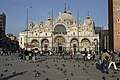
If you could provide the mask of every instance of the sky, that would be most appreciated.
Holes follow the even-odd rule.
[[[18,37],[19,33],[20,32],[26,29],[27,10],[27,6],[32,7],[28,9],[28,18],[29,22],[31,19],[33,22],[36,21],[40,22],[40,20],[46,21],[49,15],[49,12],[52,12],[52,8],[53,10],[53,19],[55,20],[57,17],[59,13],[64,11],[65,5],[66,4],[67,9],[69,4],[70,8],[70,9],[72,13],[72,14],[76,19],[77,21],[77,11],[79,8],[80,18],[82,23],[88,14],[89,11],[89,14],[94,21],[95,22],[95,26],[107,26],[108,22],[108,1],[106,0],[0,0],[0,13],[4,12],[6,15],[6,34],[8,33],[12,33],[14,35]]]

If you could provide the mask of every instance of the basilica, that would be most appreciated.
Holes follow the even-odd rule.
[[[89,15],[87,16],[86,17],[83,22],[80,22],[80,18],[79,17],[78,22],[76,25],[76,20],[73,15],[72,17],[72,12],[68,9],[64,8],[66,9],[61,13],[58,16],[55,20],[49,16],[47,20],[43,23],[41,20],[39,24],[37,21],[32,22],[31,20],[30,23],[30,28],[29,30],[21,31],[19,34],[19,46],[23,49],[29,48],[32,49],[38,48],[37,49],[40,51],[52,50],[56,52],[67,50],[78,51],[87,51],[92,50],[99,51],[99,34],[96,34],[95,31],[95,24],[91,17]]]

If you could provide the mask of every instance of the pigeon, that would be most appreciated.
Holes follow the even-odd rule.
[[[74,66],[75,68],[75,65]]]
[[[84,63],[83,61],[82,63]]]
[[[5,66],[8,66],[6,63]]]
[[[12,74],[16,74],[15,70],[13,73],[12,71]]]
[[[83,70],[86,70],[84,67]]]
[[[94,65],[94,63],[91,64]]]
[[[117,77],[114,75],[110,76],[113,77]]]
[[[73,76],[73,73],[71,73],[71,76]]]
[[[12,66],[12,64],[8,64],[11,66]]]
[[[44,71],[43,69],[43,73],[46,73],[45,69]]]
[[[57,66],[57,64],[54,65]]]
[[[3,75],[3,73],[1,73],[0,76],[1,78]]]
[[[64,73],[68,71],[64,70],[63,73]]]
[[[58,67],[57,69],[59,70],[61,68]]]
[[[36,70],[32,71],[34,72],[38,71]]]
[[[49,78],[44,79],[47,80],[49,80]]]
[[[119,78],[116,79],[119,80]]]
[[[63,71],[62,67],[61,70],[62,71]]]
[[[65,64],[61,64],[64,66],[65,68]]]
[[[89,66],[86,67],[89,68]]]
[[[115,72],[114,70],[114,74],[117,74],[116,70]]]
[[[80,67],[80,65],[77,66]]]
[[[4,72],[8,72],[7,68]]]
[[[105,76],[103,76],[102,79],[105,80],[106,80]]]
[[[49,69],[51,68],[47,65],[45,66]]]
[[[39,64],[36,65],[39,66]]]

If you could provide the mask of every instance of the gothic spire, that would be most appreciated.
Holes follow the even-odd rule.
[[[70,7],[68,4],[68,9],[67,13],[71,14]]]
[[[50,14],[50,10],[49,12],[49,15],[48,20],[51,20]]]
[[[66,6],[66,2],[65,4],[64,13],[67,13]]]

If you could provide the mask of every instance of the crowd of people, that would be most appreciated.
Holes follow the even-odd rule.
[[[99,55],[99,61],[97,58],[98,62],[96,64],[96,68],[97,68],[103,72],[103,73],[107,73],[108,75],[109,71],[109,70],[111,67],[113,63],[113,67],[115,71],[120,71],[120,69],[118,67],[120,66],[120,62],[119,61],[119,66],[116,65],[115,56],[116,53],[112,50],[108,51],[105,49],[99,53],[95,51],[92,50],[88,51],[83,51],[79,52],[70,50],[69,51],[65,51],[65,50],[61,52],[47,51],[40,51],[36,49],[33,50],[29,50],[31,51],[25,50],[21,50],[17,53],[19,53],[19,58],[21,61],[24,60],[26,61],[26,63],[31,60],[31,61],[35,63],[36,59],[36,58],[38,55],[42,56],[46,55],[45,56],[47,55],[50,56],[58,54],[58,56],[62,56],[62,58],[65,58],[66,55],[69,56],[69,59],[76,59],[76,55],[77,57],[77,58],[81,56],[81,60],[82,59],[85,61],[92,61],[96,60],[96,55]],[[1,56],[2,55],[5,53],[1,52]],[[120,52],[118,55],[120,59]]]

